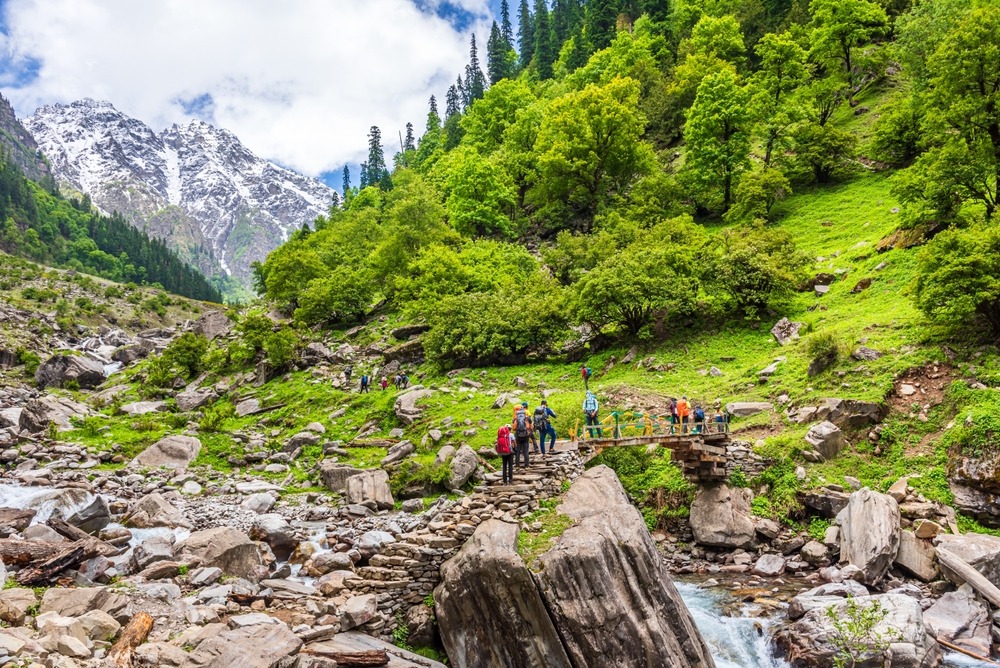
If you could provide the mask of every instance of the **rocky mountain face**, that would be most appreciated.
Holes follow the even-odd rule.
[[[175,125],[158,133],[140,121],[123,114],[107,102],[86,99],[66,105],[43,106],[24,122],[48,159],[60,184],[89,195],[95,205],[106,212],[118,211],[137,226],[166,241],[208,275],[230,275],[245,286],[249,284],[251,262],[262,260],[295,230],[327,211],[333,191],[319,182],[263,160],[247,149],[233,133],[196,120],[183,127]]]
[[[33,136],[22,124],[17,118],[13,109],[7,100],[0,95],[0,152],[11,159],[22,171],[29,178],[35,181],[42,182],[50,181],[52,177],[51,171]]]

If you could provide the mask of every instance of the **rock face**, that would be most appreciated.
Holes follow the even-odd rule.
[[[257,546],[243,533],[230,527],[218,527],[193,533],[174,548],[174,557],[179,561],[197,562],[201,566],[220,568],[225,574],[252,580],[257,580],[257,569],[262,563]]]
[[[164,438],[149,446],[132,461],[132,466],[144,467],[186,468],[197,456],[200,451],[201,443],[197,438],[180,435],[172,435]]]
[[[91,389],[102,383],[105,378],[104,367],[99,363],[84,356],[68,355],[54,355],[39,366],[35,373],[35,380],[40,387],[63,387],[70,382],[76,382],[81,389]]]
[[[837,516],[840,532],[841,560],[861,569],[864,583],[873,584],[880,582],[894,561],[900,545],[900,514],[897,502],[892,497],[864,488],[851,494],[847,505]]]
[[[539,559],[540,569],[534,578],[516,551],[517,526],[497,520],[485,520],[458,554],[442,567],[443,583],[435,590],[436,612],[443,641],[452,664],[459,667],[509,666],[514,667],[665,666],[710,668],[715,665],[687,610],[673,586],[638,511],[630,505],[613,471],[600,465],[576,480],[558,510],[576,520]],[[521,625],[514,634],[510,619]]]
[[[991,648],[991,623],[989,610],[977,597],[969,585],[963,585],[955,591],[946,593],[924,612],[924,623],[931,635],[964,648],[982,656],[989,656]]]
[[[28,402],[18,417],[18,428],[33,433],[38,433],[47,429],[50,424],[54,424],[60,429],[68,429],[72,427],[71,420],[76,417],[89,415],[90,410],[84,405],[64,397],[59,397],[52,395],[47,395]]]
[[[756,545],[755,524],[750,514],[751,490],[743,488],[730,488],[726,483],[700,487],[691,506],[689,521],[696,542],[702,545],[731,548],[751,548]]]
[[[840,428],[831,422],[825,421],[811,427],[805,436],[805,440],[817,450],[826,460],[833,459],[846,445],[846,441]]]
[[[374,503],[379,510],[387,510],[392,508],[394,503],[388,480],[388,474],[380,469],[362,472],[347,478],[345,486],[347,499],[349,503],[355,504]]]

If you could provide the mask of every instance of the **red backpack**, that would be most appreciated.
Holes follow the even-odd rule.
[[[510,429],[507,425],[503,425],[498,430],[496,448],[496,452],[501,455],[508,455],[512,452],[510,444]]]

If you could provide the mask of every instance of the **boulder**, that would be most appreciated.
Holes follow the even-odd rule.
[[[391,330],[391,335],[398,340],[404,340],[408,339],[412,336],[421,334],[429,331],[430,326],[426,324],[413,324],[409,325],[404,325]]]
[[[55,424],[58,429],[64,430],[73,428],[72,419],[89,415],[90,411],[87,406],[67,398],[53,395],[47,395],[39,398],[30,400],[23,408],[18,418],[18,428],[34,434],[47,430],[51,424]]]
[[[134,572],[142,571],[152,564],[173,559],[173,537],[153,536],[143,541],[132,550],[131,563]]]
[[[148,340],[143,339],[133,344],[122,345],[114,350],[111,355],[112,360],[119,362],[123,365],[129,365],[138,360],[148,357],[156,348],[154,344]]]
[[[422,409],[418,406],[418,402],[429,397],[433,394],[432,390],[420,388],[414,388],[397,397],[394,406],[394,411],[398,419],[406,425],[413,424],[422,414]]]
[[[814,425],[810,428],[805,437],[806,442],[813,446],[826,460],[833,459],[847,445],[846,440],[841,429],[831,422],[825,421]]]
[[[860,569],[865,583],[870,585],[879,583],[894,561],[900,544],[900,518],[899,507],[893,498],[865,488],[850,494],[848,505],[836,516],[840,529],[840,550],[841,560]]]
[[[299,359],[303,366],[313,366],[330,362],[333,357],[333,353],[325,346],[318,342],[311,342],[300,352]]]
[[[130,467],[139,467],[186,468],[197,456],[201,448],[201,441],[195,437],[180,435],[171,435],[163,438],[148,447],[131,461]]]
[[[348,465],[328,460],[325,460],[320,463],[319,468],[320,477],[325,487],[330,490],[336,492],[345,492],[347,479],[364,471]]]
[[[342,630],[349,630],[365,624],[375,618],[378,609],[376,597],[373,593],[368,595],[354,596],[348,599],[340,609],[340,621]]]
[[[396,362],[403,364],[419,364],[423,362],[425,357],[423,344],[422,340],[418,338],[413,338],[391,347],[383,351],[384,358],[387,363]]]
[[[761,412],[773,410],[773,404],[766,402],[733,402],[726,404],[726,411],[731,415],[735,417],[747,417]]]
[[[834,518],[847,506],[849,499],[849,495],[843,492],[826,489],[806,493],[800,496],[804,505],[814,510],[823,517],[828,518]]]
[[[77,355],[63,354],[55,354],[40,365],[35,372],[35,380],[39,387],[64,387],[67,382],[75,382],[81,389],[91,389],[103,383],[105,379],[104,369],[103,365],[89,358]]]
[[[261,406],[259,399],[249,398],[241,401],[237,404],[235,409],[237,416],[244,417],[260,410]]]
[[[349,631],[336,634],[332,639],[310,644],[309,649],[318,655],[350,654],[377,651],[382,651],[387,653],[390,659],[389,668],[446,668],[444,664],[428,659],[369,635],[355,631]],[[297,664],[297,668],[336,668],[330,663],[303,663],[303,656]],[[453,659],[451,665],[460,666]],[[416,645],[411,634],[410,639],[412,644]]]
[[[944,534],[938,536],[934,542],[938,548],[945,549],[977,570],[995,585],[1000,587],[1000,538],[986,534],[967,533],[962,535]],[[945,568],[943,573],[953,581],[961,583],[961,579],[956,577]]]
[[[388,480],[388,475],[384,470],[376,469],[363,472],[346,478],[345,490],[348,503],[357,504],[374,503],[379,510],[387,510],[392,508],[394,503]]]
[[[134,504],[123,517],[122,524],[128,527],[141,528],[166,527],[175,528],[182,527],[191,528],[191,524],[180,511],[175,508],[161,495],[155,492],[147,495]]]
[[[991,656],[991,621],[989,609],[979,600],[971,587],[966,584],[951,592],[947,592],[923,613],[923,620],[927,630],[932,636],[963,648],[981,656]]]
[[[779,345],[784,346],[791,342],[800,338],[799,331],[804,325],[804,323],[792,322],[787,318],[782,318],[772,328],[771,333]]]
[[[204,639],[188,656],[189,663],[183,668],[223,668],[240,666],[238,668],[275,668],[279,666],[291,665],[290,657],[294,657],[302,647],[303,641],[284,624],[280,623],[260,624],[230,629]]]
[[[209,311],[200,317],[194,328],[195,333],[200,334],[209,340],[228,335],[233,327],[233,323],[225,313],[221,311]]]
[[[74,512],[65,518],[68,523],[90,534],[95,534],[108,525],[111,520],[110,510],[105,498],[99,495],[95,495],[94,499],[89,505]]]
[[[192,533],[189,537],[174,547],[174,558],[179,561],[194,562],[201,566],[216,567],[221,569],[224,574],[256,581],[258,568],[263,563],[256,544],[247,535],[236,529],[229,527],[217,527]]]
[[[463,487],[477,470],[478,466],[478,457],[475,452],[467,445],[462,445],[452,458],[449,466],[451,473],[448,483],[450,489],[459,489]]]
[[[449,445],[443,445],[438,451],[435,457],[434,464],[436,466],[446,463],[456,454],[456,447]]]
[[[294,529],[285,517],[276,513],[261,514],[254,522],[249,533],[250,538],[267,543],[271,548],[275,556],[281,560],[287,560],[298,545],[300,541],[296,538]]]
[[[900,536],[900,545],[893,563],[915,577],[925,582],[930,582],[938,578],[940,574],[936,557],[936,550],[931,541],[926,539],[918,538],[913,531],[902,530]]]
[[[251,495],[241,502],[241,507],[259,515],[269,512],[275,503],[275,499],[272,494],[264,492],[260,492]]]
[[[386,466],[400,461],[416,450],[414,445],[409,439],[398,443],[390,447],[387,452],[387,456],[381,460],[381,466]]]
[[[887,410],[882,404],[854,399],[828,398],[823,401],[825,408],[829,410],[827,419],[843,429],[859,430],[880,422],[884,419]]]
[[[120,409],[124,414],[132,416],[139,416],[155,412],[168,412],[168,407],[165,401],[141,401],[139,402],[133,402],[122,405]]]
[[[210,404],[218,398],[218,394],[211,388],[199,388],[185,391],[176,395],[175,400],[178,410],[182,412],[187,412],[196,410]]]
[[[415,647],[430,647],[435,645],[436,633],[435,621],[432,608],[424,605],[412,606],[406,613],[404,619],[408,633],[406,642]]]
[[[756,575],[768,577],[775,577],[784,573],[786,565],[786,561],[781,555],[773,554],[765,554],[759,558],[752,569],[752,573]]]
[[[689,521],[695,540],[698,544],[716,547],[749,549],[756,546],[755,525],[750,513],[751,491],[745,488],[731,488],[726,484],[700,486],[690,509]]]

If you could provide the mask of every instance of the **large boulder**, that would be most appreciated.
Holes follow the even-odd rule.
[[[183,668],[227,668],[231,667],[248,668],[272,668],[289,665],[302,646],[304,642],[284,624],[279,622],[271,624],[258,624],[230,629],[209,637],[202,641],[189,655],[189,662]]]
[[[218,394],[211,388],[199,388],[195,389],[187,390],[176,395],[175,399],[178,410],[182,412],[187,412],[196,410],[214,401],[218,398]]]
[[[864,488],[849,495],[848,505],[836,516],[840,529],[840,550],[841,560],[860,569],[866,584],[876,584],[880,582],[896,558],[900,543],[900,514],[897,502],[890,496]]]
[[[459,489],[464,486],[473,475],[478,467],[478,457],[473,449],[467,445],[462,445],[451,459],[449,467],[451,472],[448,483],[450,489]]]
[[[195,562],[201,566],[220,568],[224,574],[256,581],[262,561],[258,547],[247,535],[236,529],[229,527],[217,527],[192,533],[189,537],[175,546],[174,553],[176,561]]]
[[[930,540],[919,538],[911,530],[902,530],[900,536],[900,544],[894,562],[898,566],[924,582],[930,582],[936,579],[940,574],[936,557],[936,549]]]
[[[756,546],[756,538],[755,523],[750,514],[751,490],[744,488],[731,488],[725,483],[700,487],[690,508],[689,522],[696,542],[702,545],[727,548],[752,548]]]
[[[347,479],[362,472],[364,469],[358,469],[352,466],[328,460],[323,460],[319,466],[319,474],[324,486],[331,491],[338,492],[344,492],[346,488]]]
[[[422,414],[422,409],[418,406],[418,402],[431,396],[433,393],[430,389],[414,388],[397,397],[394,406],[394,411],[398,419],[404,424],[409,425],[414,423]]]
[[[203,335],[210,340],[227,335],[233,329],[233,323],[223,311],[211,311],[202,315],[199,319],[194,328],[195,333]]]
[[[824,400],[824,412],[828,411],[826,418],[843,429],[859,430],[882,421],[886,414],[886,407],[878,403],[854,399],[828,398]]]
[[[111,520],[110,510],[106,500],[101,495],[96,495],[91,503],[84,507],[70,514],[65,518],[68,523],[90,534],[95,534],[108,525]]]
[[[166,527],[173,528],[185,527],[190,528],[191,524],[180,511],[175,508],[161,495],[154,492],[143,497],[130,508],[122,519],[122,524],[127,527],[140,528]]]
[[[197,456],[201,448],[201,441],[195,437],[180,435],[172,435],[165,437],[148,447],[132,460],[131,467],[142,467],[186,468]]]
[[[169,410],[166,401],[141,401],[139,402],[132,402],[122,405],[120,409],[122,413],[132,416],[139,416],[156,412],[166,412]]]
[[[762,412],[773,410],[773,404],[766,402],[734,402],[726,404],[726,412],[735,417],[747,417]]]
[[[970,585],[961,585],[956,591],[946,593],[923,613],[923,620],[928,632],[935,637],[963,648],[981,656],[991,656],[991,621],[990,612],[986,605],[979,600]]]
[[[993,454],[974,456],[958,454],[948,458],[948,476],[949,486],[952,492],[956,509],[975,518],[985,525],[995,527],[1000,526],[1000,457]]]
[[[404,440],[390,447],[387,452],[387,456],[380,461],[383,467],[399,462],[409,455],[414,452],[415,448],[414,444],[408,440]]]
[[[384,470],[376,469],[366,471],[347,478],[345,486],[346,496],[349,503],[358,504],[374,503],[379,510],[387,510],[392,508],[394,503],[390,488],[388,475]]]
[[[309,645],[309,649],[320,656],[328,656],[338,654],[360,654],[373,651],[385,651],[390,659],[389,668],[446,668],[444,664],[413,653],[367,634],[356,631],[348,631],[336,634],[333,638]],[[330,668],[332,663],[303,663],[300,659],[299,668]],[[411,632],[410,641],[414,646],[420,646]],[[456,665],[453,660],[452,665]]]
[[[249,535],[252,539],[262,541],[268,544],[278,559],[286,560],[300,543],[296,537],[294,529],[285,517],[276,513],[267,513],[259,516],[251,527]]]
[[[34,434],[47,430],[51,424],[55,424],[58,429],[63,430],[72,429],[72,419],[89,415],[90,411],[87,406],[67,398],[53,395],[48,395],[28,401],[18,416],[18,428]]]
[[[811,427],[805,437],[806,442],[813,446],[826,460],[832,459],[838,455],[841,450],[847,445],[846,440],[841,429],[831,422],[824,421]]]
[[[1000,587],[1000,538],[985,534],[968,533],[960,535],[944,534],[936,536],[935,541],[937,548],[946,550],[974,568],[995,585]],[[945,568],[943,573],[953,581],[963,581]]]
[[[75,382],[81,389],[91,389],[101,384],[105,378],[103,365],[89,358],[77,355],[65,354],[55,354],[39,366],[35,373],[35,379],[39,387],[63,387],[70,382]]]
[[[787,318],[781,318],[773,327],[771,332],[778,344],[784,346],[791,342],[800,338],[799,331],[805,324],[798,322],[792,322]]]

